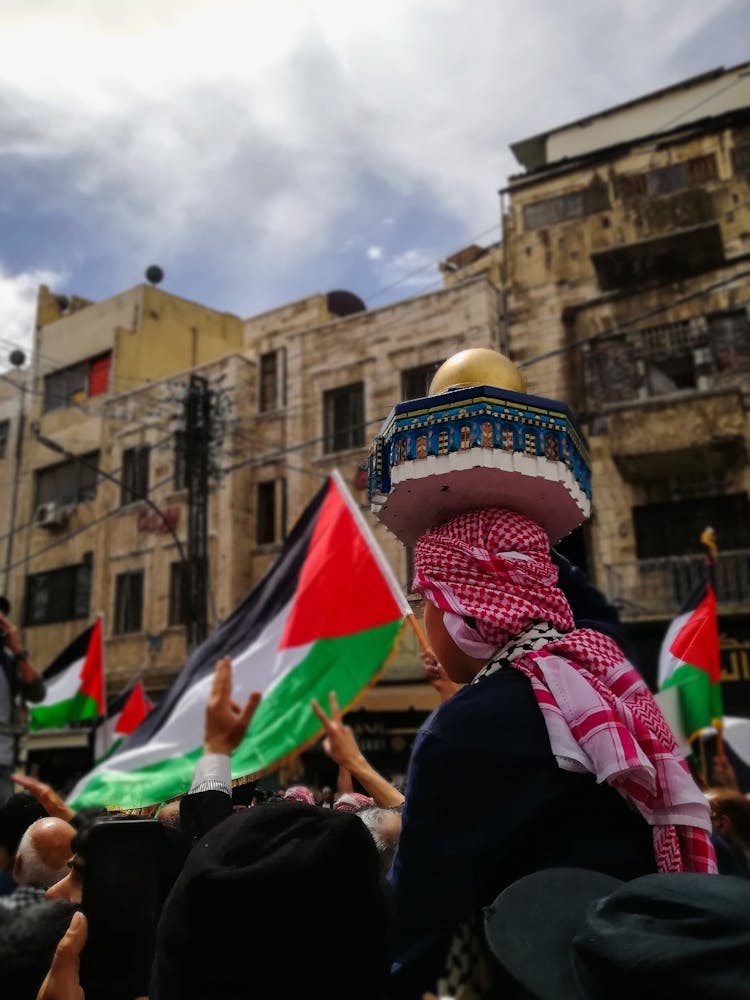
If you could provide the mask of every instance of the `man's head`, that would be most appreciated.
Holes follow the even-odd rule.
[[[46,811],[28,791],[12,794],[0,810],[0,847],[11,860],[16,852],[23,834],[34,821],[47,816]]]
[[[717,833],[744,849],[750,849],[750,801],[741,792],[729,790],[719,790],[712,793],[710,800],[712,824]]]
[[[358,810],[355,814],[364,824],[369,831],[380,855],[381,869],[387,873],[391,867],[400,835],[402,826],[401,807],[389,808],[384,808],[377,806],[369,806]]]
[[[34,1000],[48,971],[58,943],[69,925],[75,907],[65,902],[40,901],[14,914],[13,918],[0,928],[0,968],[2,972],[2,1000]]]
[[[14,879],[18,885],[47,889],[64,877],[67,869],[67,862],[71,854],[71,844],[74,834],[74,829],[70,824],[61,819],[53,817],[46,817],[31,824],[23,835],[16,854],[13,871]]]
[[[703,1000],[707,997],[740,1000],[747,997],[750,978],[750,882],[734,876],[677,872],[650,874],[625,882],[599,872],[558,868],[533,872],[507,887],[484,912],[487,941],[501,968],[537,1000],[590,1000],[605,997],[609,1000],[657,1000],[672,996],[687,1000]]]
[[[238,812],[208,832],[191,852],[164,908],[157,938],[155,978],[159,1000],[196,1000],[210,996],[215,1000],[252,994],[269,1000],[292,996],[348,996],[371,1000],[383,995],[388,976],[391,919],[388,901],[381,883],[377,853],[366,830],[354,816],[288,801]],[[334,962],[320,962],[320,955],[336,955]]]
[[[90,831],[95,819],[84,819],[72,840],[69,854],[64,871],[59,881],[53,883],[44,895],[47,900],[61,900],[76,904],[81,904],[83,892],[83,876]]]

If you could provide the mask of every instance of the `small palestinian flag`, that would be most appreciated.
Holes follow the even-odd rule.
[[[391,653],[409,607],[362,516],[337,473],[332,474],[295,525],[274,565],[231,616],[195,651],[160,704],[119,750],[81,780],[69,798],[73,807],[108,806],[135,809],[165,801],[188,791],[201,750],[205,709],[217,660],[227,654],[233,662],[233,697],[241,704],[254,689],[264,695],[246,738],[232,756],[232,778],[261,775],[275,770],[283,759],[300,751],[320,735],[321,725],[309,707],[312,698],[324,703],[334,690],[343,709],[351,705],[363,689],[373,681]]]
[[[115,753],[123,743],[124,738],[132,733],[145,719],[154,707],[151,701],[147,698],[142,680],[139,678],[135,683],[131,683],[108,704],[107,717],[97,728],[95,739],[95,759],[97,763]]]
[[[722,718],[723,712],[720,681],[720,658],[718,624],[715,594],[707,579],[695,590],[671,624],[663,641],[659,659],[659,688],[663,690],[673,687],[678,688],[684,733],[691,740],[701,729],[711,726]]]
[[[69,724],[94,719],[105,715],[103,646],[101,617],[63,650],[43,674],[47,689],[44,700],[30,707],[29,725],[32,730],[47,728],[62,728]]]

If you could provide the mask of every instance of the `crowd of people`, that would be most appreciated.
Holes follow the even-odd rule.
[[[0,985],[6,1000],[273,1000],[292,997],[415,1000],[430,997],[566,1000],[630,997],[750,997],[750,804],[725,758],[716,760],[714,789],[699,787],[628,653],[615,613],[578,571],[551,552],[544,532],[520,514],[494,509],[466,513],[423,534],[414,550],[415,586],[425,600],[425,671],[442,700],[416,737],[404,790],[394,787],[364,756],[336,701],[310,706],[323,728],[323,748],[339,767],[339,785],[316,792],[302,784],[270,791],[231,780],[231,754],[252,732],[259,694],[240,705],[233,698],[230,659],[219,660],[205,714],[203,749],[188,793],[147,816],[122,816],[95,809],[76,814],[51,787],[23,775],[0,813]]]

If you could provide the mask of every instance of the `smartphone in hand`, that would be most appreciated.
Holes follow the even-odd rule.
[[[88,831],[83,861],[83,883],[82,908],[88,920],[88,939],[81,957],[81,983],[87,998],[94,1000],[128,1000],[147,995],[154,952],[156,929],[164,898],[169,888],[164,876],[166,844],[162,825],[151,819],[119,816],[97,820]]]

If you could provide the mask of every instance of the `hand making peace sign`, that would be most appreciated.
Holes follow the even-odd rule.
[[[326,754],[340,766],[350,771],[356,771],[357,765],[362,763],[363,759],[352,729],[343,722],[335,693],[331,692],[329,696],[331,712],[330,720],[315,699],[311,703],[313,710],[325,729],[326,735],[323,741],[323,748]]]

